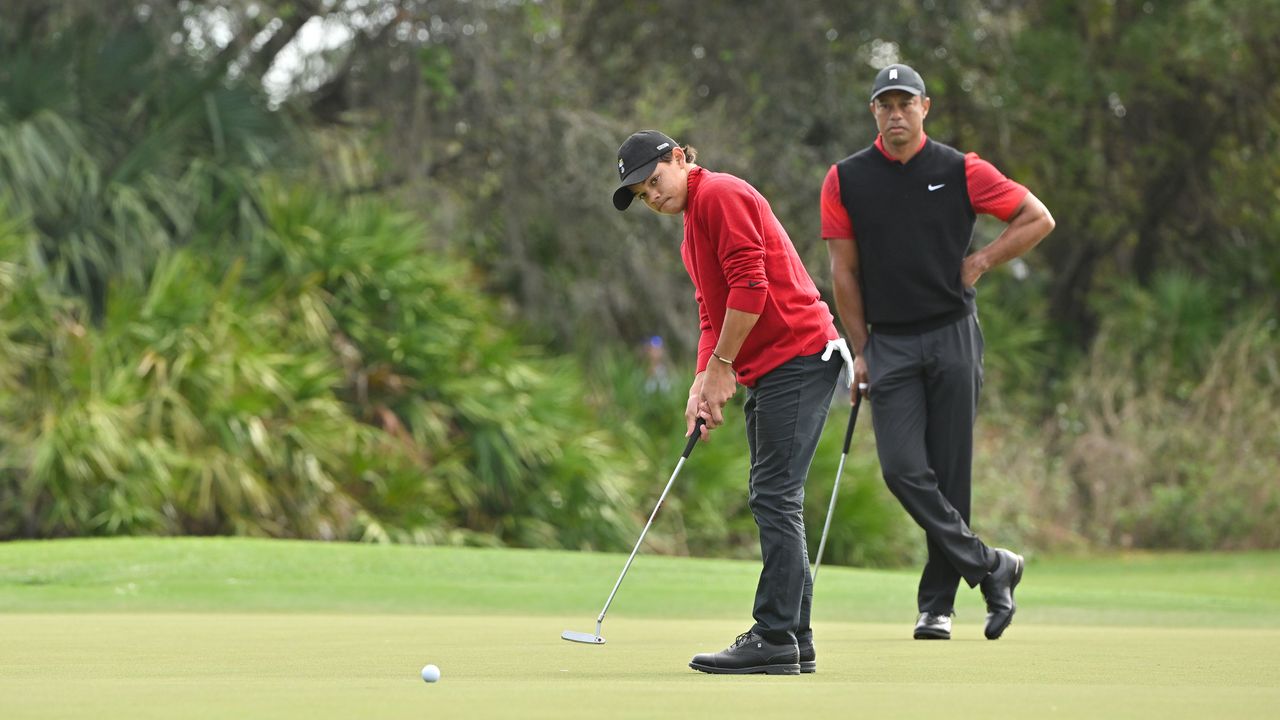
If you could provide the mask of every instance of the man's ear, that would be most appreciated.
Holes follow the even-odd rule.
[[[675,163],[677,167],[682,168],[685,166],[686,162],[685,154],[682,148],[677,144],[672,150],[672,159]]]
[[[931,99],[926,95],[922,100],[922,108],[923,110],[922,117],[927,116],[931,105]]]

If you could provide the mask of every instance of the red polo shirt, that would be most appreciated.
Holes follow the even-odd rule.
[[[682,259],[695,288],[700,317],[701,336],[698,350],[697,373],[705,370],[724,323],[727,307],[760,316],[733,362],[738,382],[750,388],[761,376],[793,358],[822,351],[827,342],[838,337],[832,315],[809,276],[787,234],[763,196],[750,185],[735,176],[694,167],[688,175],[688,198],[684,215],[684,241],[681,248]]]
[[[989,162],[980,158],[976,153],[966,153],[965,158],[965,169],[968,193],[975,213],[992,215],[1003,221],[1007,221],[1028,193],[1027,188],[1006,177]],[[847,210],[841,202],[839,181],[835,165],[831,165],[824,182],[821,193],[821,236],[827,239],[854,239],[852,225]],[[878,135],[874,145],[888,158],[894,160],[885,150],[882,137]],[[927,138],[922,138],[922,148]]]

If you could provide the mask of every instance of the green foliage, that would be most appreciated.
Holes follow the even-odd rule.
[[[984,341],[984,388],[981,398],[983,413],[989,409],[999,412],[1008,407],[1039,415],[1052,410],[1051,376],[1045,372],[1055,360],[1054,330],[1049,320],[1043,274],[1028,271],[1025,277],[1017,276],[1008,266],[983,276],[978,285],[979,322]],[[1029,263],[1017,259],[1015,267],[1026,268]]]
[[[646,537],[646,545],[661,552],[688,555],[751,555],[755,541],[755,525],[746,504],[749,464],[741,428],[740,392],[738,400],[725,409],[730,422],[712,435],[711,441],[698,443],[672,489],[650,533]],[[666,383],[649,385],[650,369],[629,353],[615,352],[597,356],[591,375],[614,401],[602,410],[601,421],[627,440],[633,455],[643,461],[636,471],[637,480],[628,501],[638,512],[651,512],[686,444],[684,411],[693,369],[664,365]]]
[[[171,55],[145,27],[112,28],[82,18],[56,33],[13,37],[0,44],[0,62],[8,71],[0,75],[0,192],[8,196],[11,209],[37,227],[40,253],[61,290],[84,297],[94,313],[101,312],[108,284],[144,284],[157,258],[192,239],[206,225],[237,235],[250,231],[256,215],[250,199],[253,175],[267,166],[282,140],[282,121],[242,85],[224,83],[224,65],[201,67],[179,55]]]
[[[861,409],[855,434],[839,485],[839,493],[824,554],[823,565],[846,565],[862,567],[896,567],[923,558],[923,535],[884,484],[876,454],[869,402]],[[829,505],[847,422],[847,405],[841,400],[834,404],[811,469],[806,487],[806,518],[810,560],[815,559]]]
[[[193,254],[185,250],[161,260],[147,294],[123,289],[112,295],[101,324],[83,323],[83,304],[66,300],[43,343],[20,370],[25,387],[19,407],[7,406],[3,423],[10,433],[4,447],[6,502],[0,510],[0,534],[42,536],[73,534],[183,533],[239,533],[278,536],[355,537],[358,507],[350,496],[352,488],[375,478],[353,472],[351,465],[365,455],[386,455],[378,469],[389,474],[409,470],[370,429],[354,422],[328,390],[338,373],[327,357],[305,352],[282,352],[274,344],[286,329],[280,315],[237,306],[234,283],[214,286]],[[22,267],[25,283],[41,282],[40,274]],[[37,315],[52,309],[29,305],[17,311]]]
[[[474,539],[528,546],[615,547],[630,524],[620,506],[630,475],[613,469],[626,463],[607,430],[594,429],[595,405],[579,374],[567,360],[548,360],[520,342],[503,322],[495,304],[476,293],[468,269],[459,262],[422,251],[423,230],[406,215],[377,202],[334,203],[321,193],[274,188],[266,204],[267,233],[247,274],[267,279],[269,269],[283,279],[291,313],[300,326],[324,326],[344,367],[343,395],[357,416],[427,452],[431,475],[448,493],[458,509],[447,517],[452,524],[481,533]]]
[[[1183,397],[1196,384],[1230,325],[1231,316],[1225,311],[1220,295],[1207,280],[1194,278],[1184,273],[1163,273],[1155,278],[1149,288],[1128,284],[1099,297],[1106,299],[1105,311],[1107,315],[1105,334],[1099,338],[1098,345],[1118,350],[1120,342],[1136,362],[1134,381],[1141,385],[1162,380],[1177,383],[1172,389]]]
[[[447,110],[450,105],[456,98],[458,93],[456,88],[450,82],[449,74],[452,64],[452,56],[447,49],[427,46],[422,48],[419,52],[419,70],[424,85],[434,96],[435,107],[440,110]]]
[[[1106,541],[1143,547],[1266,547],[1277,541],[1276,518],[1280,516],[1280,491],[1273,482],[1280,474],[1280,366],[1280,338],[1274,321],[1260,312],[1205,338],[1209,342],[1202,353],[1145,352],[1118,335],[1108,335],[1095,349],[1086,392],[1081,385],[1069,406],[1078,423],[1063,437],[1065,461],[1076,466],[1073,476],[1078,505],[1100,521],[1095,531]]]
[[[1102,546],[1275,547],[1280,505],[1275,496],[1275,289],[1280,283],[1279,67],[1280,2],[1073,3],[1060,1],[847,4],[802,0],[780,16],[775,3],[302,3],[54,4],[21,0],[0,7],[0,536],[204,532],[429,542],[627,548],[682,448],[684,387],[645,391],[645,372],[619,344],[661,332],[674,356],[688,355],[696,339],[693,301],[678,259],[679,221],[609,208],[605,186],[618,142],[637,127],[659,127],[699,147],[702,164],[744,176],[768,196],[821,289],[827,260],[817,226],[817,190],[827,166],[875,138],[864,92],[876,68],[898,59],[918,66],[930,83],[930,136],[981,154],[1046,201],[1059,225],[1017,276],[1003,270],[983,278],[981,304],[987,368],[977,454],[974,525],[984,537],[1041,548]],[[667,553],[754,555],[739,393],[727,427],[699,448],[650,538]],[[866,418],[844,476],[827,562],[885,564],[917,557],[919,534],[881,484]],[[806,508],[814,551],[846,418],[838,401],[811,471]],[[349,41],[306,58],[295,77],[280,79],[301,29],[313,19],[350,32]],[[530,346],[529,337],[585,357],[592,370]]]
[[[104,22],[72,9],[52,15],[24,5],[8,10],[0,87],[0,192],[9,200],[3,228],[3,384],[14,392],[5,402],[0,534],[233,533],[278,536],[617,548],[635,525],[623,502],[630,478],[610,433],[594,428],[594,404],[576,368],[525,345],[462,262],[423,252],[426,231],[385,203],[343,199],[262,178],[261,171],[283,144],[285,124],[249,83],[237,82],[231,53],[194,57],[168,51],[164,29],[131,22]],[[447,50],[430,59],[443,84],[450,65]],[[182,23],[195,44],[200,20]],[[17,26],[49,32],[10,33]]]
[[[2,343],[9,349],[0,376],[11,389],[0,422],[6,431],[0,533],[6,536],[143,533],[230,533],[273,536],[617,548],[635,524],[623,508],[629,476],[614,469],[627,464],[606,431],[597,430],[580,376],[565,361],[545,360],[501,325],[495,305],[474,292],[464,265],[420,252],[421,228],[378,202],[336,203],[322,193],[271,187],[261,199],[265,231],[244,257],[229,256],[216,231],[208,244],[163,254],[144,289],[127,282],[111,289],[100,321],[89,323],[83,300],[61,296],[33,250],[35,235],[13,221],[4,226]]]
[[[1184,315],[1186,306],[1173,300],[1174,288],[1182,288],[1185,297],[1202,298],[1203,287],[1170,277],[1160,295],[1136,293],[1132,314],[1118,313],[1105,326],[1089,358],[1064,383],[1066,394],[1050,421],[1039,427],[1004,413],[982,425],[977,476],[991,481],[975,483],[976,506],[988,506],[1001,536],[1023,539],[1040,547],[1099,546],[1184,548],[1188,549],[1273,547],[1279,542],[1280,492],[1274,481],[1280,474],[1280,338],[1274,318],[1263,309],[1221,329],[1185,323],[1187,340],[1200,331],[1205,350],[1177,352],[1167,344],[1171,319]]]
[[[704,556],[759,557],[758,532],[748,504],[750,462],[742,412],[745,390],[741,388],[725,410],[726,424],[714,432],[710,441],[697,443],[645,543],[663,552]],[[607,387],[614,402],[606,411],[605,421],[631,440],[635,453],[647,461],[630,500],[635,508],[651,510],[686,444],[684,413],[692,367],[666,368],[671,375],[667,388],[650,386],[650,368],[630,354],[611,354],[596,362],[592,376]],[[840,485],[840,494],[823,561],[835,565],[893,566],[913,557],[918,545],[915,528],[883,484],[875,452],[868,407],[864,408]],[[810,555],[817,551],[840,458],[848,415],[847,390],[839,389],[806,482],[805,512]]]
[[[1025,6],[1026,25],[1012,32],[1013,51],[999,74],[1013,141],[1018,147],[1018,177],[1026,177],[1058,218],[1058,229],[1042,250],[1053,269],[1052,310],[1071,340],[1089,340],[1104,318],[1090,299],[1095,292],[1135,280],[1145,288],[1162,272],[1184,272],[1234,289],[1238,300],[1264,293],[1274,284],[1275,234],[1258,223],[1274,206],[1274,163],[1245,160],[1274,155],[1279,77],[1272,69],[1280,58],[1269,31],[1280,18],[1280,2],[1219,3],[1203,0],[1140,4],[1072,3],[1051,0]]]

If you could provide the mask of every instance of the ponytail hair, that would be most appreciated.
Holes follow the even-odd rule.
[[[689,145],[681,146],[687,162],[693,163],[696,162],[697,152],[696,148]],[[669,162],[673,159],[673,151],[668,151],[658,159],[659,161],[664,163]]]

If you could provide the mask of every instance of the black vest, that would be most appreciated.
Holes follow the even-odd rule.
[[[932,139],[905,165],[889,159],[873,145],[837,163],[841,200],[849,215],[858,249],[865,317],[875,333],[910,334],[926,332],[957,321],[974,311],[974,291],[962,288],[961,265],[971,243],[976,216],[968,194],[964,154]]]

